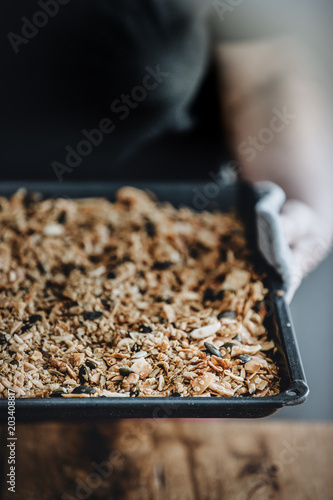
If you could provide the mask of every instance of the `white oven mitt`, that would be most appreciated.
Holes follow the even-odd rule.
[[[255,207],[257,221],[258,241],[259,248],[269,264],[273,266],[281,277],[283,281],[286,294],[291,290],[293,279],[293,255],[284,235],[279,215],[280,211],[286,200],[286,195],[282,188],[272,182],[264,181],[255,184],[255,190],[260,198]]]

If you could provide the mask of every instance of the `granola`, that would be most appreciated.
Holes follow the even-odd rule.
[[[115,203],[99,198],[73,200],[67,199],[40,199],[20,190],[10,199],[0,198],[0,396],[7,397],[9,388],[19,397],[164,397],[175,396],[194,397],[269,396],[279,393],[278,369],[271,357],[277,349],[264,326],[266,291],[260,274],[254,269],[243,225],[235,213],[197,213],[185,207],[177,209],[170,204],[157,202],[151,194],[131,187],[124,187],[118,191]]]

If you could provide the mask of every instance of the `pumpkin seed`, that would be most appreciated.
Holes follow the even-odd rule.
[[[215,301],[215,295],[214,291],[210,288],[207,288],[204,293],[203,300],[203,302],[211,301]]]
[[[227,274],[221,273],[223,274],[219,274],[215,279],[215,281],[219,283],[223,283],[225,281],[226,275]]]
[[[227,260],[227,252],[226,250],[222,248],[221,250],[220,248],[220,258],[221,262],[226,262]]]
[[[199,254],[197,249],[193,248],[189,250],[189,254],[191,258],[196,259],[199,257]]]
[[[125,377],[131,374],[132,373],[134,373],[134,371],[127,367],[120,367],[119,370],[120,375],[124,376]]]
[[[39,314],[34,314],[36,315],[32,315],[28,318],[30,319],[24,322],[26,323],[21,327],[20,334],[22,334],[29,330],[35,323],[42,320],[44,318]]]
[[[172,299],[170,298],[157,297],[156,302],[160,303],[163,302],[167,303],[168,304],[172,304]]]
[[[146,223],[145,227],[147,235],[152,238],[156,235],[156,228],[154,224],[149,219]]]
[[[132,352],[136,352],[135,353],[140,351],[141,349],[141,345],[140,345],[136,343],[135,342],[131,349]]]
[[[5,333],[6,332],[0,332],[0,345],[2,345],[6,343],[10,339],[10,335]]]
[[[28,208],[32,205],[42,200],[42,197],[40,193],[34,192],[27,192],[23,199],[23,203],[26,208]]]
[[[37,267],[40,273],[44,275],[48,273],[47,272],[45,268],[41,262],[37,262]]]
[[[104,313],[101,311],[95,311],[91,312],[82,312],[84,320],[88,320],[92,321],[98,319],[102,317]]]
[[[94,394],[95,392],[95,388],[87,385],[82,385],[77,387],[71,392],[74,394]]]
[[[218,348],[217,348],[213,345],[207,342],[204,342],[204,344],[206,348],[209,353],[218,357],[222,357],[222,356]]]
[[[209,301],[213,302],[219,300],[223,300],[225,294],[223,290],[216,292],[214,292],[211,288],[207,288],[204,293],[203,300],[203,302]]]
[[[42,320],[43,319],[42,315],[38,314],[34,314],[29,317],[29,323],[32,324],[33,324],[37,322]]]
[[[67,390],[64,388],[60,388],[50,393],[50,397],[62,397],[62,395],[67,393]]]
[[[95,369],[97,366],[97,364],[91,361],[87,360],[86,361],[86,366],[90,368],[91,369]]]
[[[62,211],[59,215],[57,221],[60,224],[65,224],[67,220],[67,215],[65,211]]]
[[[260,313],[259,312],[262,306],[262,302],[258,301],[256,301],[253,307],[253,309],[256,313]]]
[[[173,264],[172,262],[155,262],[152,269],[161,271],[169,269]]]
[[[19,333],[20,334],[22,334],[29,330],[32,326],[32,324],[30,324],[29,322],[24,325],[22,327]]]
[[[250,355],[246,354],[240,354],[240,355],[235,358],[238,359],[243,363],[246,363],[252,359]]]
[[[80,265],[75,265],[74,268],[75,269],[79,271],[83,274],[87,273],[86,272],[86,268],[84,266]]]

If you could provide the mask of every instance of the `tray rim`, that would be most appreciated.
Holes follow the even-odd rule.
[[[291,385],[277,395],[266,397],[219,397],[213,398],[191,397],[149,397],[127,398],[122,397],[78,398],[15,398],[15,403],[18,420],[38,420],[38,410],[51,411],[48,417],[42,416],[41,420],[74,419],[73,415],[79,410],[103,410],[106,416],[97,418],[119,418],[118,414],[125,410],[137,408],[138,418],[145,418],[140,416],[140,407],[146,415],[157,408],[162,409],[166,407],[176,409],[183,417],[198,418],[203,416],[192,415],[194,405],[201,409],[199,413],[208,411],[204,418],[215,418],[216,410],[228,410],[232,412],[239,407],[247,407],[244,416],[238,414],[236,418],[250,418],[248,412],[252,410],[256,414],[253,418],[258,418],[271,415],[284,406],[294,406],[304,403],[309,395],[309,388],[306,379],[289,307],[281,294],[282,284],[274,273],[267,280],[271,299],[274,306],[279,331],[283,345],[283,349]],[[189,183],[185,182],[170,182],[164,183],[160,181],[146,182],[130,182],[126,181],[106,182],[69,182],[59,183],[52,181],[5,181],[0,184],[0,196],[8,196],[22,186],[29,191],[36,191],[61,197],[61,192],[76,192],[70,196],[75,198],[83,189],[93,196],[102,196],[103,192],[114,193],[120,186],[129,185],[154,191],[157,187],[188,189],[192,186],[205,186],[204,182]],[[0,421],[7,420],[7,412],[8,398],[0,398]],[[253,197],[254,192],[251,186],[244,183],[236,186],[237,190],[246,188]],[[169,416],[157,416],[152,418],[179,418],[172,415],[172,410]],[[94,416],[76,415],[79,419],[94,418]],[[214,415],[210,417],[209,412],[215,407]],[[61,410],[67,411],[65,415],[58,415]],[[37,412],[35,416],[29,415],[30,411]],[[120,418],[126,418],[123,414]],[[130,414],[127,418],[133,418]]]

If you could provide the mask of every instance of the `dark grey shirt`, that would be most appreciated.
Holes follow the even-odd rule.
[[[257,36],[266,32],[270,24],[262,20],[265,26],[249,20],[249,7],[240,1],[169,0],[40,0],[4,0],[1,31],[2,86],[1,178],[46,178],[63,180],[114,178],[133,179],[152,177],[178,178],[201,177],[219,165],[225,151],[219,126],[214,71],[211,62],[212,47],[218,40]],[[273,16],[269,8],[265,15]]]

